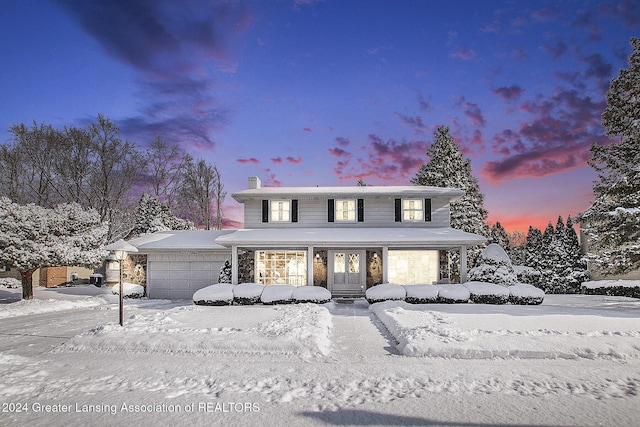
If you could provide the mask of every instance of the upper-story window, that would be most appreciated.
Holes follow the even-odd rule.
[[[419,199],[402,199],[402,217],[403,221],[423,221],[424,217],[423,200]]]
[[[431,222],[431,199],[395,199],[395,222],[417,222],[422,221],[427,222]]]
[[[291,211],[291,206],[289,200],[273,200],[270,202],[271,208],[271,215],[270,217],[272,222],[289,222],[291,217],[290,215]]]
[[[335,209],[336,213],[335,218],[336,221],[356,221],[356,200],[355,199],[351,200],[335,200]]]

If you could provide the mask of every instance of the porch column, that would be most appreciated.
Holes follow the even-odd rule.
[[[314,249],[312,246],[308,246],[307,251],[307,286],[313,286],[314,284]]]
[[[388,247],[383,245],[382,250],[382,283],[388,283]]]
[[[460,249],[460,279],[461,283],[465,283],[467,280],[467,250],[466,246],[461,246]]]
[[[232,249],[232,284],[237,286],[238,282],[238,267],[239,269],[238,260],[238,247],[234,245],[233,245],[231,249]]]

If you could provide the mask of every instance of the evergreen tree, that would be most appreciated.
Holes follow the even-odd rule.
[[[622,274],[640,268],[640,38],[631,38],[632,52],[629,58],[629,68],[620,70],[618,76],[612,80],[606,97],[607,107],[602,114],[602,122],[606,136],[619,139],[609,145],[593,145],[591,149],[592,157],[588,163],[598,172],[598,181],[594,182],[595,201],[591,207],[581,214],[580,219],[589,238],[589,254],[604,275]]]
[[[411,183],[415,185],[459,188],[465,192],[464,196],[451,203],[451,227],[467,232],[473,233],[487,237],[491,234],[486,222],[487,212],[484,206],[484,195],[480,192],[478,181],[472,173],[470,160],[464,158],[452,137],[447,126],[439,126],[434,133],[434,143],[425,151],[429,161],[421,166],[415,177],[411,179]],[[468,250],[469,265],[474,265],[483,248],[476,246]],[[459,266],[459,254],[455,253],[452,257],[452,266]]]
[[[135,210],[135,225],[130,237],[134,237],[159,231],[172,230],[191,230],[195,228],[193,222],[178,218],[171,213],[169,207],[165,204],[145,193],[141,198]]]
[[[488,243],[495,243],[502,247],[509,256],[512,249],[509,235],[500,223],[501,222],[496,222],[491,228],[490,235],[488,239]]]
[[[218,278],[218,283],[226,283],[230,284],[232,281],[232,268],[231,264],[229,260],[225,260],[224,264],[220,271]]]

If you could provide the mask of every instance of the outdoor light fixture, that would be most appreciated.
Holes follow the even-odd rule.
[[[105,245],[105,249],[111,251],[119,262],[119,320],[120,326],[124,326],[123,301],[123,296],[124,292],[123,287],[123,268],[122,270],[123,261],[127,256],[128,252],[138,252],[137,248],[131,245],[122,239],[121,239],[111,244],[106,246]]]
[[[373,257],[375,259],[379,258],[378,257],[378,256],[377,252],[374,252]]]

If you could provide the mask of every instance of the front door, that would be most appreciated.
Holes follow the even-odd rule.
[[[357,250],[336,250],[334,251],[329,251],[329,260],[330,265],[329,274],[329,289],[333,296],[363,296],[366,288],[365,251]]]

